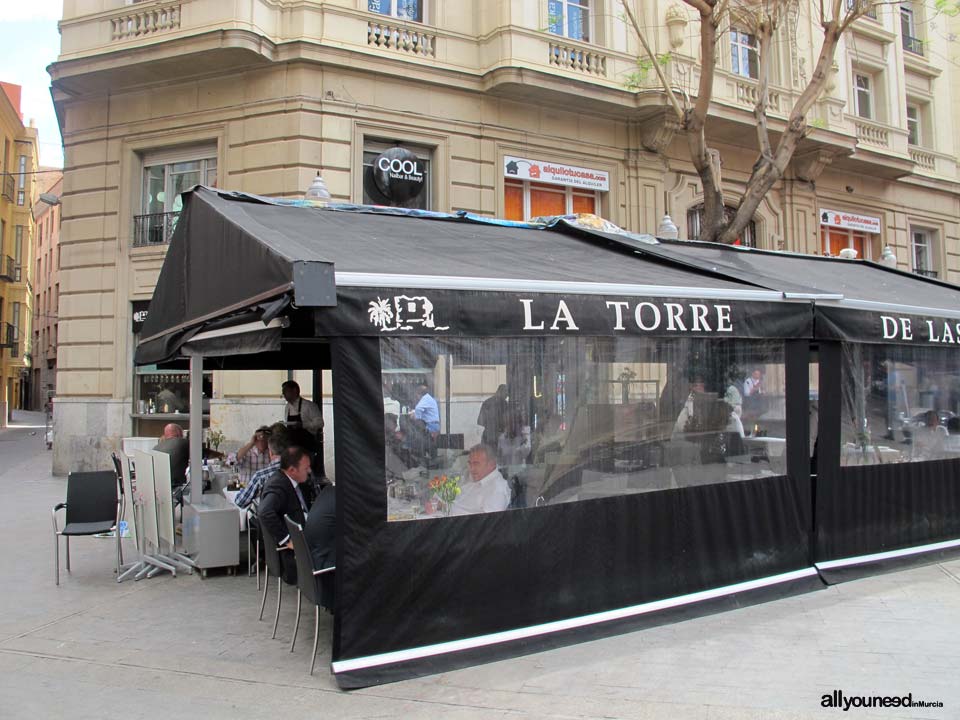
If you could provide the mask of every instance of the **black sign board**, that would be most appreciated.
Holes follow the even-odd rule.
[[[420,195],[425,187],[426,176],[424,164],[415,154],[405,148],[395,147],[382,153],[374,159],[372,167],[372,178],[377,188],[383,196],[396,203],[402,203]]]
[[[487,292],[482,291],[385,288],[338,288],[338,308],[314,312],[317,335],[452,336],[589,335],[594,336],[641,335],[659,337],[803,338],[811,336],[813,323],[812,306],[808,303],[749,301],[708,299],[635,297],[596,295]]]
[[[148,314],[149,301],[132,301],[132,330],[134,334],[139,333],[143,326]]]

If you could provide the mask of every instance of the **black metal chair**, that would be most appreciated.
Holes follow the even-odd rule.
[[[258,508],[258,504],[255,500],[246,509],[241,511],[246,513],[247,533],[248,577],[253,574],[254,564],[256,567],[256,589],[260,591],[260,579],[261,563],[259,521],[257,513]]]
[[[94,472],[71,472],[67,479],[67,501],[56,505],[53,509],[52,514],[55,542],[55,582],[59,586],[59,540],[61,535],[66,538],[66,570],[70,572],[70,536],[88,536],[111,531],[117,526],[120,512],[120,501],[117,490],[117,474],[113,471],[96,471]],[[64,528],[60,529],[57,522],[57,511],[65,509]],[[119,542],[117,546],[116,571],[120,571]]]
[[[314,669],[319,637],[320,607],[323,606],[332,611],[332,595],[325,583],[332,583],[335,566],[316,570],[313,564],[313,557],[301,526],[285,515],[285,521],[293,544],[297,568],[298,585],[296,619],[290,649],[293,653],[299,625],[301,599],[304,595],[315,607],[315,627],[310,669],[311,676]]]
[[[260,524],[259,530],[264,552],[265,562],[265,570],[263,594],[259,618],[261,621],[264,611],[271,572],[277,579],[277,604],[273,632],[271,638],[275,640],[282,599],[283,575],[283,567],[280,555],[281,550],[278,545],[276,540],[265,525]],[[285,549],[281,552],[291,552]]]

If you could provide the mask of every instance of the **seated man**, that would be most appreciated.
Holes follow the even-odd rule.
[[[462,487],[461,493],[452,504],[450,515],[461,515],[501,511],[507,509],[511,498],[511,492],[508,484],[497,468],[496,451],[486,445],[476,445],[469,451],[468,466],[471,480]]]
[[[270,428],[266,426],[260,426],[249,441],[238,449],[237,458],[240,480],[244,485],[249,484],[250,480],[255,473],[269,465],[271,461],[269,453],[268,442],[270,435]]]
[[[153,449],[170,455],[171,475],[171,487],[177,487],[187,483],[186,472],[189,461],[189,441],[184,437],[182,428],[173,422],[164,427],[162,436],[160,441]]]
[[[310,474],[310,457],[304,449],[292,445],[282,453],[280,459],[280,470],[274,474],[263,489],[258,517],[261,527],[265,527],[277,541],[283,568],[283,580],[289,584],[296,584],[297,574],[292,544],[283,516],[288,516],[294,521],[301,525],[305,524],[312,499],[312,494],[307,480]]]
[[[242,509],[246,508],[259,498],[264,485],[280,468],[280,458],[283,452],[289,445],[289,441],[285,426],[280,422],[267,429],[269,430],[267,445],[270,462],[252,475],[246,486],[235,498],[236,505]]]

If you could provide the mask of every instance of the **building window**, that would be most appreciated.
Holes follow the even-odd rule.
[[[821,226],[821,233],[822,255],[838,257],[841,250],[851,248],[857,251],[857,259],[870,259],[871,234],[844,228]]]
[[[732,28],[730,32],[731,48],[731,68],[733,73],[746,77],[753,78],[758,78],[758,57],[756,37],[751,34]]]
[[[141,208],[141,213],[135,216],[134,246],[156,245],[169,242],[175,228],[177,219],[182,208],[182,192],[198,184],[217,186],[217,162],[215,152],[211,150],[210,155],[164,162],[153,161],[149,157],[144,160]]]
[[[504,183],[504,217],[509,220],[526,221],[532,218],[584,213],[589,214],[599,214],[599,192],[577,188],[506,179]]]
[[[22,278],[23,248],[23,231],[24,227],[20,225],[15,226],[14,249],[14,282],[21,282]]]
[[[18,357],[19,351],[19,346],[21,318],[21,302],[12,302],[12,309],[11,321],[12,329],[12,336],[13,344],[10,350],[11,357]]]
[[[25,155],[20,155],[19,160],[18,187],[17,200],[17,204],[21,206],[25,204],[25,184],[26,180],[27,158]]]
[[[363,152],[363,203],[367,204],[429,210],[433,206],[431,175],[433,148],[373,140],[365,140]],[[396,191],[391,187],[397,181]],[[390,150],[396,151],[391,158]]]
[[[689,240],[699,240],[703,223],[704,207],[702,203],[687,211],[688,235]],[[757,248],[757,230],[755,221],[752,219],[736,240],[734,244],[753,248]],[[731,221],[736,213],[737,209],[731,206],[724,206],[725,221]]]
[[[937,278],[934,260],[935,238],[936,232],[930,229],[911,227],[911,253],[913,265],[913,272],[928,277]]]
[[[585,42],[591,42],[593,35],[591,26],[592,22],[590,0],[548,0],[548,17],[549,31],[554,34]]]
[[[855,111],[858,116],[868,119],[873,119],[874,115],[873,106],[873,95],[872,78],[868,75],[860,73],[854,73],[855,105]]]
[[[912,3],[905,2],[900,4],[900,12],[901,32],[904,51],[923,56],[923,42],[917,37],[916,20]]]
[[[908,135],[908,144],[918,146],[922,144],[920,108],[916,105],[908,104],[906,108],[906,120]]]
[[[367,0],[368,11],[401,19],[419,22],[423,22],[423,4],[422,0]]]

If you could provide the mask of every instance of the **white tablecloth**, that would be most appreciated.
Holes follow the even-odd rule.
[[[240,525],[240,531],[243,532],[247,530],[247,513],[246,509],[240,509],[239,509]],[[222,493],[227,500],[235,504],[237,495],[241,492],[238,490],[233,491],[227,489],[223,489]]]

